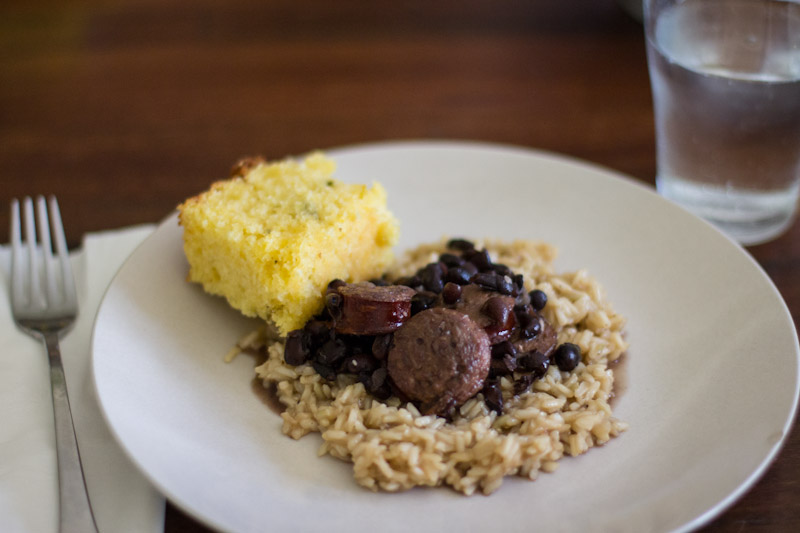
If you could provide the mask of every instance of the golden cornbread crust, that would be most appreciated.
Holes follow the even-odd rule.
[[[301,327],[312,316],[322,309],[324,289],[331,279],[354,281],[380,276],[393,259],[391,248],[398,238],[398,223],[386,206],[386,192],[378,182],[371,186],[343,183],[334,178],[335,162],[316,151],[301,161],[289,159],[269,164],[258,158],[243,160],[234,167],[232,179],[214,183],[208,191],[187,200],[179,206],[179,223],[184,227],[184,250],[190,266],[189,280],[201,284],[206,292],[225,297],[231,306],[248,316],[259,317],[275,324],[282,334]]]

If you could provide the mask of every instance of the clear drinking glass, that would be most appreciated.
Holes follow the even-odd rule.
[[[648,57],[655,113],[657,148],[657,187],[660,193],[710,221],[743,244],[755,244],[775,238],[791,224],[796,209],[800,179],[800,0],[644,0],[644,7]]]

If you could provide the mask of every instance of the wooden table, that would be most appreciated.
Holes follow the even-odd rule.
[[[652,108],[641,25],[609,0],[574,2],[559,0],[318,1],[294,0],[72,0],[52,1],[6,0],[0,7],[0,227],[8,227],[9,199],[33,193],[54,193],[59,197],[70,243],[77,246],[83,233],[162,219],[182,200],[222,177],[241,155],[262,154],[271,158],[349,144],[396,139],[472,139],[534,147],[592,161],[652,184],[655,170]],[[709,531],[800,531],[800,431],[795,430],[775,463],[752,490],[704,530]],[[773,279],[795,317],[800,316],[800,224],[795,224],[783,237],[749,250]],[[206,530],[168,503],[166,532]]]

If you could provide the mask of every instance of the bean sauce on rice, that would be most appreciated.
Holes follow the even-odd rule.
[[[488,495],[499,487],[507,474],[535,479],[540,471],[553,472],[563,454],[578,455],[621,434],[628,426],[612,416],[609,400],[613,394],[614,376],[608,362],[618,360],[628,347],[622,335],[625,319],[613,310],[600,285],[583,270],[562,275],[553,272],[554,248],[548,244],[524,241],[473,241],[454,239],[412,249],[383,279],[353,285],[335,279],[328,287],[324,311],[284,339],[273,339],[265,345],[267,360],[255,369],[257,376],[267,387],[274,387],[282,405],[283,432],[296,440],[314,431],[324,439],[319,451],[353,463],[355,481],[372,490],[398,491],[417,486],[447,485],[467,495],[478,490]]]

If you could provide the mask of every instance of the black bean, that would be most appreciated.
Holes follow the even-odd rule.
[[[522,274],[516,274],[512,276],[512,280],[515,290],[515,295],[519,295],[523,294],[524,288],[524,278]]]
[[[448,422],[452,422],[457,412],[455,399],[450,398],[447,402],[445,406],[440,411],[439,416],[445,418]]]
[[[581,354],[580,347],[572,343],[562,343],[556,350],[554,356],[554,360],[559,369],[563,371],[570,371],[577,367],[581,360]]]
[[[385,401],[389,399],[393,394],[393,389],[387,384],[389,383],[384,383],[380,388],[372,392],[371,394],[381,401]]]
[[[514,372],[518,367],[518,362],[516,357],[508,354],[503,357],[503,361],[506,367],[510,372]]]
[[[422,281],[418,274],[413,276],[401,278],[396,281],[396,284],[406,286],[420,290],[422,289]]]
[[[527,391],[531,386],[534,380],[534,374],[522,374],[514,383],[514,393],[518,395],[523,393]]]
[[[425,289],[438,294],[442,291],[444,284],[444,265],[441,263],[430,263],[423,268],[420,274],[421,281]]]
[[[512,373],[517,369],[518,365],[516,358],[506,353],[502,358],[493,358],[490,363],[490,375],[494,377],[502,375],[508,375]]]
[[[387,382],[385,382],[379,387],[369,392],[379,400],[387,400],[393,395],[393,391],[387,380]]]
[[[342,296],[336,292],[329,292],[325,298],[325,302],[326,308],[330,314],[333,319],[335,320],[341,317]]]
[[[337,334],[336,337],[342,340],[346,345],[348,354],[355,354],[360,353],[371,354],[374,340],[374,336],[364,335],[351,335]]]
[[[315,314],[315,319],[328,322],[332,321],[333,319],[327,307],[328,306],[324,306],[322,310],[316,316]]]
[[[508,276],[502,276],[498,274],[496,283],[498,292],[505,295],[513,295],[515,291],[512,281]]]
[[[497,324],[507,324],[513,309],[513,302],[508,299],[498,296],[493,296],[486,300],[481,310],[484,314],[493,320]]]
[[[370,280],[368,280],[372,283],[377,286],[387,286],[391,284],[388,281],[381,278],[374,278]]]
[[[521,333],[524,338],[529,339],[533,338],[539,335],[542,330],[542,326],[540,321],[538,317],[533,317],[528,324],[521,329]]]
[[[310,352],[307,335],[301,329],[290,331],[286,338],[284,354],[284,359],[286,363],[293,366],[297,366],[303,364],[310,356]]]
[[[467,261],[473,264],[478,270],[482,272],[487,271],[491,271],[493,266],[490,255],[486,249],[475,252],[469,255],[465,254]]]
[[[330,366],[326,364],[316,361],[312,361],[312,365],[316,372],[323,378],[327,380],[334,380],[336,376],[335,370]]]
[[[538,315],[529,304],[518,304],[514,306],[514,311],[521,334],[524,338],[529,339],[537,336],[542,330],[542,325]]]
[[[330,282],[329,283],[326,290],[329,292],[331,291],[335,291],[340,287],[347,284],[346,283],[346,282],[340,279],[335,279]]]
[[[465,285],[470,283],[470,280],[474,274],[469,269],[464,266],[456,266],[448,269],[448,271],[445,277],[445,281],[455,283],[459,285]]]
[[[488,408],[498,413],[502,413],[503,407],[503,399],[500,385],[498,381],[487,381],[482,390],[484,400]]]
[[[443,263],[448,267],[452,267],[461,266],[465,261],[460,257],[456,255],[449,253],[444,253],[439,256],[439,261]]]
[[[411,309],[410,311],[412,315],[429,308],[434,304],[437,297],[435,293],[423,291],[415,294],[411,300]]]
[[[465,251],[472,250],[474,249],[474,245],[471,241],[459,238],[455,238],[448,241],[446,245],[448,249],[452,249],[464,252]]]
[[[542,353],[536,350],[531,352],[520,355],[517,359],[520,368],[526,371],[532,372],[533,376],[538,379],[544,376],[547,372],[550,363],[549,358]]]
[[[532,307],[528,304],[518,304],[514,306],[514,311],[518,326],[521,328],[523,328],[529,324],[533,319],[533,311]]]
[[[529,292],[530,303],[535,310],[540,311],[546,306],[547,302],[547,295],[543,291],[536,289]]]
[[[491,348],[491,353],[493,358],[501,358],[506,355],[517,356],[518,352],[514,344],[507,340],[495,344]]]
[[[307,333],[312,336],[322,336],[330,334],[331,329],[327,322],[320,320],[316,319],[312,319],[307,322],[303,329]]]
[[[346,358],[343,366],[346,371],[353,374],[358,374],[375,371],[379,363],[370,355],[363,353],[358,353]]]
[[[497,274],[493,272],[480,272],[472,277],[471,282],[476,284],[486,289],[496,291],[497,289]]]
[[[385,367],[380,367],[375,370],[371,375],[368,383],[367,388],[370,392],[374,392],[379,389],[385,384],[387,376],[387,371]]]
[[[379,360],[384,360],[389,350],[391,343],[392,339],[392,335],[390,332],[389,334],[381,335],[376,336],[373,342],[372,347],[372,353],[375,358]]]
[[[507,276],[511,277],[515,275],[513,272],[507,265],[499,263],[494,263],[491,268],[501,276]]]
[[[473,264],[469,262],[465,262],[462,266],[469,274],[471,278],[475,276],[478,272],[478,271],[477,267]]]
[[[449,282],[444,285],[442,292],[442,299],[445,304],[450,305],[457,303],[461,299],[462,291],[462,286],[452,282]]]
[[[310,347],[312,350],[320,346],[332,337],[334,331],[326,321],[316,319],[312,319],[304,326],[303,330],[308,337]]]
[[[347,347],[342,339],[337,338],[329,340],[322,345],[317,352],[317,360],[323,364],[332,366],[345,357],[347,353]]]

